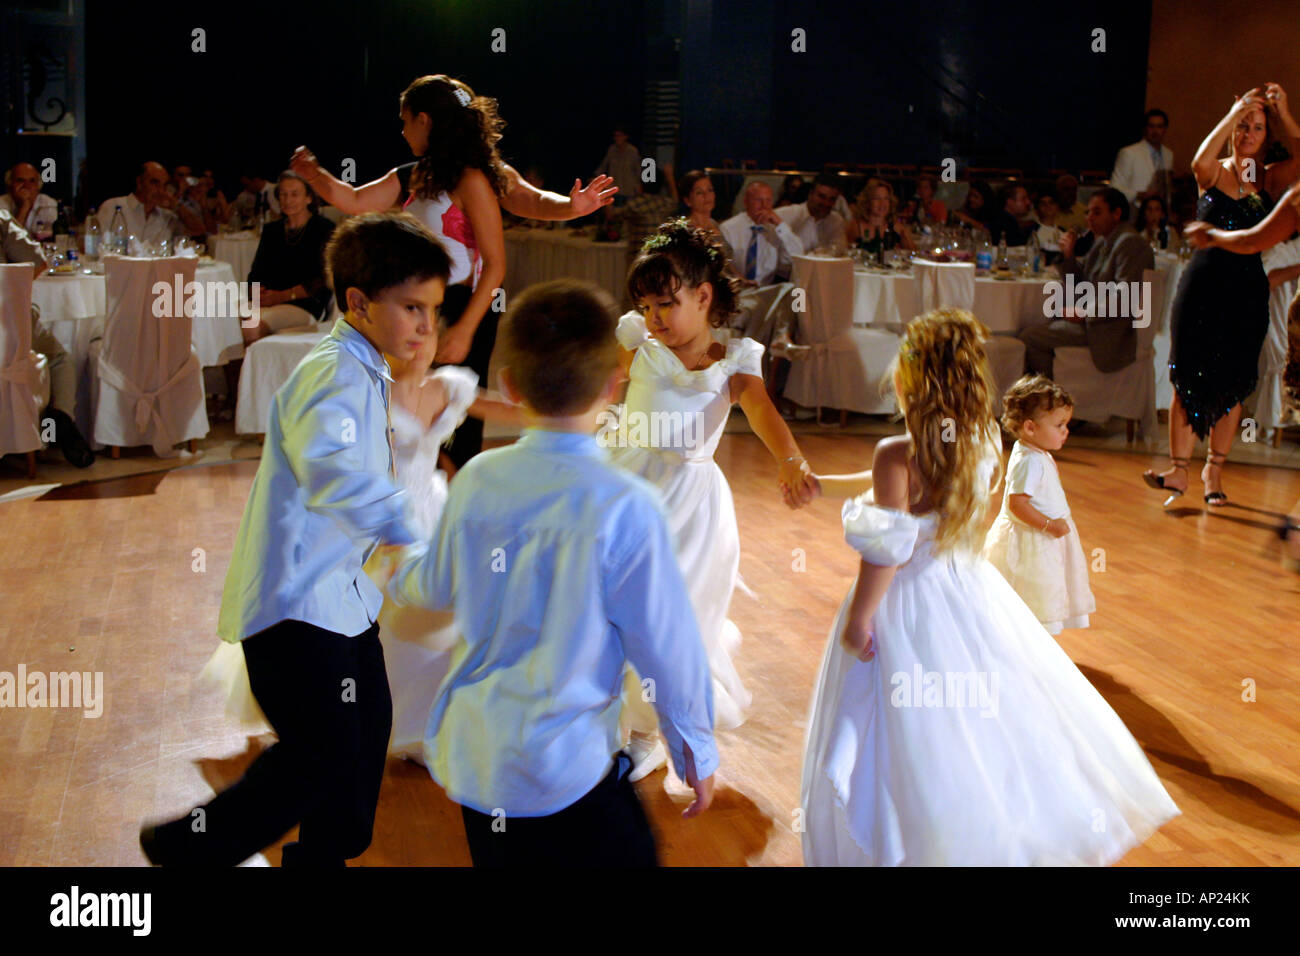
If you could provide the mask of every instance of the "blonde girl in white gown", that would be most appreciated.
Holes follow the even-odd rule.
[[[431,539],[447,497],[447,474],[439,468],[439,450],[467,415],[509,423],[518,423],[518,412],[503,404],[480,397],[476,374],[465,367],[446,366],[427,372],[437,348],[438,336],[433,335],[409,364],[390,358],[394,376],[390,414],[397,479],[408,492],[413,522],[421,535]],[[452,612],[399,606],[385,597],[378,619],[393,703],[393,718],[389,754],[424,763],[423,741],[428,715],[449,663],[450,652],[459,638]],[[266,722],[249,686],[245,661],[240,645],[221,642],[200,676],[226,690],[226,715],[246,727],[266,727]],[[364,567],[381,590],[388,581],[382,558],[378,553]]]
[[[992,390],[982,347],[988,331],[966,311],[942,310],[917,318],[905,332],[894,380],[909,432],[878,443],[869,477],[873,492],[845,502],[842,515],[846,539],[862,556],[857,583],[845,600],[831,630],[813,701],[803,760],[804,860],[807,865],[1100,865],[1112,863],[1179,813],[1132,735],[997,571],[979,555],[982,525],[1000,464]],[[824,493],[861,491],[865,477],[818,480]]]
[[[728,271],[726,253],[710,235],[677,219],[660,227],[646,242],[629,275],[629,293],[638,310],[622,316],[617,333],[629,382],[621,417],[609,416],[599,440],[611,449],[612,462],[652,482],[662,492],[668,523],[712,670],[715,718],[718,729],[732,729],[744,721],[751,699],[732,662],[741,634],[727,616],[732,594],[739,581],[739,538],[731,490],[713,457],[734,404],[739,402],[753,429],[776,460],[778,487],[791,508],[812,500],[808,468],[791,433],[769,399],[761,373],[762,346],[748,338],[731,339],[724,347],[711,333],[735,311],[738,282]],[[624,722],[632,734],[629,749],[635,763],[633,781],[664,764],[665,756],[650,698],[652,687],[630,672],[625,695]]]
[[[1060,450],[1068,435],[1068,424],[1074,406],[1069,396],[1060,386],[1040,374],[1018,380],[1003,398],[1002,426],[1017,438],[1010,455],[1001,509],[985,540],[984,554],[1035,614],[1048,632],[1056,635],[1063,629],[1087,628],[1097,605],[1089,585],[1088,566],[1051,451]]]

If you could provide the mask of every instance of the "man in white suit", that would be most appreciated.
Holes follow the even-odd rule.
[[[1162,145],[1168,126],[1168,115],[1161,109],[1150,109],[1145,115],[1145,132],[1143,140],[1125,147],[1118,152],[1110,182],[1111,187],[1121,191],[1136,211],[1135,221],[1140,221],[1140,204],[1151,196],[1162,196],[1167,208],[1171,200],[1172,150]]]

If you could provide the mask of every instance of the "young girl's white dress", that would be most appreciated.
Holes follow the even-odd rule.
[[[1132,735],[997,571],[977,554],[932,554],[937,519],[876,507],[866,495],[845,503],[842,516],[847,541],[871,564],[899,567],[872,622],[876,657],[864,663],[842,648],[841,638],[853,591],[844,602],[832,628],[812,704],[802,772],[803,850],[806,865],[1103,865],[1114,861],[1179,813]]]
[[[612,462],[652,482],[662,491],[669,528],[712,671],[716,727],[729,730],[743,723],[751,700],[731,660],[741,641],[739,630],[727,616],[732,594],[739,581],[739,537],[732,495],[725,477],[713,458],[731,410],[730,379],[736,372],[761,376],[762,345],[748,338],[731,338],[724,358],[704,369],[689,372],[674,353],[648,333],[643,316],[629,312],[620,319],[617,335],[622,347],[636,351],[621,420],[597,437],[611,449]],[[639,687],[629,680],[623,720],[634,730],[647,733],[658,728],[652,705],[644,701]]]
[[[1017,441],[1010,455],[1001,510],[986,538],[983,554],[1001,573],[1050,633],[1056,634],[1065,629],[1089,627],[1089,614],[1096,611],[1095,600],[1089,586],[1088,568],[1075,524],[1072,520],[1055,461],[1049,452],[1036,449]],[[1009,502],[1011,494],[1028,494],[1033,507],[1048,518],[1065,520],[1070,528],[1067,535],[1057,538],[1023,523],[1009,511]]]
[[[430,708],[449,665],[450,652],[459,636],[452,611],[433,612],[421,608],[400,607],[385,598],[378,620],[393,704],[393,721],[389,753],[423,761],[423,740]],[[397,478],[409,494],[414,526],[423,537],[432,538],[448,493],[447,480],[437,462],[439,448],[464,419],[477,394],[477,376],[467,368],[446,365],[429,374],[440,381],[448,396],[447,406],[427,429],[402,407],[395,403],[390,407]],[[222,641],[200,675],[226,690],[226,715],[247,727],[267,726],[249,684],[245,658],[240,644]],[[365,566],[377,583],[382,583],[376,558]]]

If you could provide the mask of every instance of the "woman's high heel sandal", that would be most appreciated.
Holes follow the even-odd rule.
[[[1143,474],[1143,478],[1147,485],[1158,490],[1164,490],[1171,493],[1163,504],[1167,507],[1185,493],[1186,488],[1180,488],[1167,484],[1165,476],[1148,470]],[[1170,456],[1170,462],[1172,469],[1186,472],[1189,465],[1189,458],[1178,458]]]
[[[1223,464],[1226,463],[1227,457],[1226,453],[1220,453],[1212,451],[1208,452],[1205,468],[1202,473],[1202,481],[1208,483],[1206,476],[1206,471],[1211,468],[1217,468],[1221,470]],[[1226,494],[1221,491],[1208,492],[1203,496],[1206,504],[1212,507],[1221,507],[1229,501]]]

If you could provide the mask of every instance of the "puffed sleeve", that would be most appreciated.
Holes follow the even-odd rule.
[[[733,338],[728,344],[728,358],[732,359],[736,372],[762,377],[762,356],[765,348],[758,342],[749,338]]]
[[[649,337],[646,327],[644,317],[635,311],[630,311],[621,316],[616,331],[617,340],[622,347],[629,350],[634,350]]]
[[[902,565],[911,557],[919,531],[919,522],[915,517],[900,511],[877,507],[863,497],[846,501],[842,510],[842,519],[846,541],[869,563],[883,567]]]
[[[1032,496],[1038,494],[1041,487],[1044,473],[1043,463],[1039,455],[1034,453],[1020,453],[1011,455],[1006,480],[1008,494],[1024,494]]]
[[[449,400],[443,413],[447,418],[455,421],[457,426],[463,421],[470,406],[478,396],[478,375],[469,368],[458,366],[441,366],[431,374],[443,385]]]

